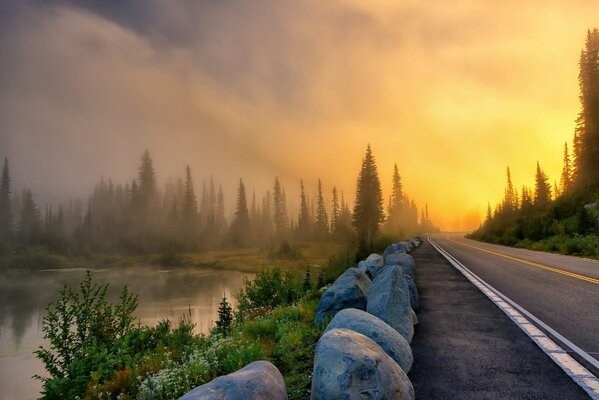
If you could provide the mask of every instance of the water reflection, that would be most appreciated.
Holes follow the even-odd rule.
[[[39,391],[39,384],[32,384],[30,377],[36,373],[40,373],[40,365],[31,353],[42,343],[41,323],[46,306],[57,299],[58,293],[65,285],[78,286],[85,272],[83,269],[75,270],[15,271],[0,271],[0,390],[3,399],[23,399],[34,398]],[[126,267],[128,268],[98,270],[94,271],[94,279],[100,283],[110,283],[109,298],[116,299],[121,287],[126,284],[132,292],[139,295],[139,305],[136,314],[142,324],[151,325],[165,318],[176,321],[184,315],[190,314],[198,332],[206,332],[213,326],[217,316],[218,304],[224,293],[234,304],[234,294],[242,285],[244,277],[253,278],[252,274],[230,271],[196,268],[178,268],[170,270],[148,267]]]

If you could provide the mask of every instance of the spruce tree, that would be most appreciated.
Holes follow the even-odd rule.
[[[300,181],[300,206],[298,218],[297,228],[297,232],[301,238],[305,238],[309,235],[310,231],[310,219],[303,181]]]
[[[534,205],[538,207],[543,207],[550,203],[551,197],[551,187],[547,177],[540,167],[539,163],[537,161],[537,166],[535,180],[535,190]]]
[[[273,217],[275,232],[278,236],[284,236],[287,232],[289,228],[289,220],[287,212],[286,196],[284,190],[281,185],[277,176],[273,187]]]
[[[340,212],[341,212],[338,195],[336,187],[333,187],[332,191],[331,214],[331,231],[334,235],[338,232],[339,224]]]
[[[506,168],[507,181],[504,198],[503,205],[504,212],[505,211],[511,212],[516,210],[518,205],[517,196],[511,179],[511,175],[509,167]]]
[[[238,246],[243,246],[248,244],[250,240],[250,226],[249,213],[247,205],[245,186],[240,178],[238,190],[237,202],[235,214],[230,228],[231,238],[234,244]]]
[[[394,168],[392,182],[392,189],[389,201],[388,209],[387,228],[392,232],[398,233],[401,229],[401,215],[403,211],[403,206],[405,201],[401,179],[398,169],[397,164],[394,164]]]
[[[40,237],[41,231],[41,219],[39,210],[33,198],[32,192],[28,189],[23,191],[23,196],[21,210],[17,234],[18,240],[21,245],[26,246],[36,244]]]
[[[370,245],[374,237],[379,231],[379,224],[384,221],[382,190],[374,157],[372,153],[370,145],[368,145],[357,181],[356,196],[353,215],[353,224],[357,231],[360,239]]]
[[[318,181],[318,195],[317,199],[316,220],[316,230],[320,236],[325,236],[329,233],[329,229],[328,218],[325,206],[322,190],[322,185],[320,179]]]
[[[156,198],[157,193],[156,178],[152,160],[147,149],[142,155],[141,164],[138,177],[139,179],[139,193],[140,205],[144,213],[145,212],[149,212]]]
[[[599,185],[599,140],[599,29],[588,30],[584,49],[581,54],[579,64],[580,69],[579,76],[580,100],[581,108],[577,120],[574,137],[574,154],[575,168],[574,181],[579,188],[583,189]]]
[[[190,245],[196,239],[197,229],[197,204],[194,190],[193,181],[191,174],[191,170],[189,166],[186,166],[186,171],[184,187],[183,202],[182,214],[184,231],[186,237],[186,241],[190,242]]]
[[[572,169],[570,156],[569,154],[567,142],[564,142],[564,153],[563,166],[560,183],[560,194],[565,194],[570,190],[572,181]]]
[[[216,322],[216,330],[224,336],[229,336],[231,332],[233,325],[233,315],[232,308],[225,295],[223,293],[223,297],[219,303],[218,314],[218,319]]]
[[[8,159],[5,157],[0,184],[0,250],[12,240],[13,234],[13,218],[11,207],[11,192]]]

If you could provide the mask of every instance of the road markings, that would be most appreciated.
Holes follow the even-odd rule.
[[[521,329],[576,383],[594,400],[599,400],[599,379],[573,358],[562,348],[529,321],[525,316],[536,323],[595,367],[599,369],[599,361],[595,359],[578,347],[509,298],[476,275],[449,253],[428,237],[429,243],[459,271],[492,301]]]
[[[534,267],[546,270],[564,275],[581,280],[596,284],[599,284],[599,279],[594,278],[578,274],[568,271],[538,263],[504,254],[461,242],[446,237],[446,239],[450,241],[463,246],[468,247],[487,253],[508,259],[514,261],[520,262]]]

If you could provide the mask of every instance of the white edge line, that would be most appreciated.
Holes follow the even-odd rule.
[[[599,400],[599,379],[574,359],[551,339],[527,320],[522,313],[548,331],[564,344],[594,366],[599,368],[599,362],[539,319],[476,275],[440,246],[428,237],[429,243],[460,272],[496,305],[523,331],[576,383],[594,400]]]

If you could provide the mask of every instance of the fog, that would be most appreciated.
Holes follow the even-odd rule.
[[[250,191],[264,192],[278,175],[286,187],[290,204],[295,201],[301,178],[313,192],[320,177],[328,194],[334,184],[352,198],[361,158],[369,142],[372,146],[387,196],[394,162],[398,164],[405,190],[421,208],[427,202],[433,221],[444,229],[467,229],[476,226],[488,203],[494,204],[503,194],[504,169],[509,164],[515,184],[531,184],[537,159],[553,181],[560,175],[562,143],[570,141],[578,108],[577,61],[587,30],[599,21],[595,1],[546,2],[509,0],[492,4],[472,0],[444,1],[299,0],[295,1],[229,0],[223,1],[5,1],[0,6],[0,157],[8,156],[15,189],[30,187],[42,203],[87,195],[101,177],[123,182],[135,177],[143,150],[151,151],[160,182],[183,174],[186,163],[191,166],[197,185],[211,176],[222,185],[230,208],[240,176]]]

